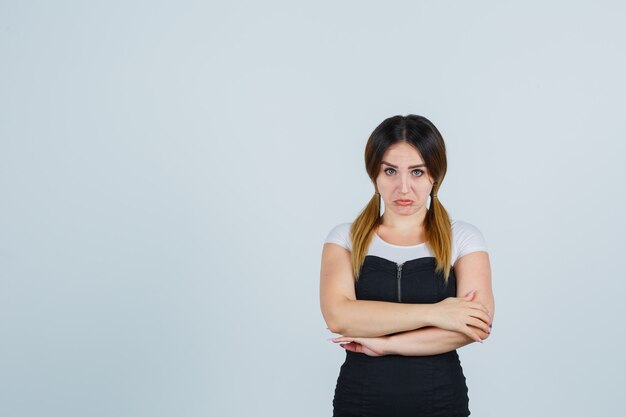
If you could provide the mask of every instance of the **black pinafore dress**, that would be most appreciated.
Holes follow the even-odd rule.
[[[333,417],[465,417],[470,416],[468,390],[457,350],[430,356],[413,356],[391,355],[376,357],[346,350],[346,358],[340,369],[333,398]],[[435,303],[456,295],[456,278],[452,268],[446,288],[441,272],[435,272],[436,261],[434,257],[422,257],[398,263],[373,255],[367,255],[362,266],[359,279],[355,285],[356,299],[408,303]]]

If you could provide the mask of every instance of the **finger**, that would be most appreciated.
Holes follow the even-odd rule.
[[[474,332],[470,330],[470,328],[466,326],[466,329],[465,334],[469,336],[474,341],[482,343],[482,342],[479,336],[474,333]]]
[[[483,322],[483,321],[476,318],[470,318],[470,322],[468,324],[482,330],[486,333],[490,333],[490,329],[488,323]]]
[[[472,317],[478,318],[488,325],[492,322],[490,318],[486,313],[481,310],[472,309],[469,315]]]
[[[487,307],[487,305],[486,307],[483,303],[483,306],[485,309],[486,314],[488,315],[491,320],[492,315],[491,314],[491,313]]]
[[[332,341],[336,343],[343,342],[352,342],[353,340],[353,338],[349,337],[339,337],[330,339]]]
[[[487,316],[483,313],[478,312],[474,311],[469,313],[466,322],[466,324],[474,324],[473,320],[475,319],[479,320],[487,326],[490,324],[488,316]],[[475,327],[480,327],[483,325],[478,325]]]
[[[481,340],[482,339],[484,341],[486,339],[490,336],[490,334],[483,331],[482,329],[471,326],[471,327],[475,334],[477,334]]]
[[[477,301],[470,301],[469,303],[470,307],[483,311],[487,314],[488,310],[486,306],[482,303]]]
[[[471,299],[476,294],[476,290],[472,290],[470,291],[466,294],[464,298],[469,298]]]
[[[351,343],[348,343],[340,345],[341,346],[348,350],[359,353],[363,352],[362,351],[362,346],[359,344],[353,342],[349,342]]]

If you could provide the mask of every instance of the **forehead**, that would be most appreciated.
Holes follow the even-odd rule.
[[[390,146],[384,154],[382,159],[395,165],[408,165],[406,166],[422,164],[425,162],[424,161],[419,152],[412,146],[404,142],[400,142]]]

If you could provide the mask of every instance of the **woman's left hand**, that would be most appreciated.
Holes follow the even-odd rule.
[[[387,337],[364,338],[360,337],[346,337],[343,336],[331,339],[334,343],[345,342],[349,342],[340,345],[345,349],[349,350],[353,352],[363,353],[369,356],[383,356],[389,354],[386,350]]]

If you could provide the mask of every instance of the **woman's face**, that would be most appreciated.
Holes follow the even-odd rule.
[[[412,146],[404,142],[399,142],[389,147],[383,156],[376,182],[378,190],[384,202],[386,211],[388,209],[399,215],[411,215],[421,210],[425,210],[429,195],[433,187],[433,180],[427,171],[424,161],[418,151]],[[408,204],[403,204],[400,200],[408,200]]]

